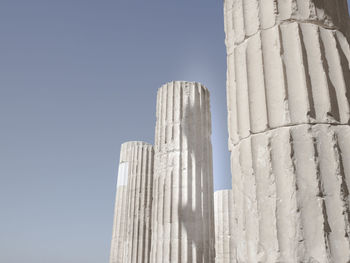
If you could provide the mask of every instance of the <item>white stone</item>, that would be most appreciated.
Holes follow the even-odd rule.
[[[155,149],[154,199],[153,206],[151,263],[157,263],[214,262],[214,244],[215,240],[214,229],[213,188],[211,134],[211,125],[209,99],[209,92],[205,87],[198,83],[176,81],[166,84],[159,89],[157,101],[157,121],[156,126]]]
[[[119,164],[118,174],[117,185],[117,190],[119,187],[126,186],[127,186],[128,178],[128,172],[129,164],[128,162],[124,162]]]
[[[236,262],[237,257],[235,249],[231,249],[237,246],[234,242],[234,218],[232,202],[232,190],[222,190],[214,193],[214,203],[215,225],[215,250],[216,254],[215,261],[217,263],[232,263]]]
[[[127,263],[131,262],[148,263],[149,261],[151,244],[151,215],[152,201],[153,171],[154,155],[153,146],[147,143],[141,142],[127,142],[122,145],[121,150],[117,186],[113,232],[111,246],[110,263]]]
[[[236,254],[236,262],[350,262],[350,202],[349,198],[350,176],[350,125],[350,50],[348,41],[349,31],[349,20],[346,0],[323,1],[309,0],[225,0],[225,23],[227,56],[227,85],[229,148],[231,152],[232,186],[234,224],[233,228],[234,244],[231,248]]]

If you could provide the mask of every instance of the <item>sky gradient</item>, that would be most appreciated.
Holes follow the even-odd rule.
[[[62,0],[58,1],[36,0],[2,0],[0,11],[0,33],[2,37],[0,44],[0,209],[0,263],[97,263],[108,262],[120,145],[128,140],[142,140],[153,144],[154,138],[156,99],[157,89],[164,83],[175,80],[200,81],[210,89],[213,126],[215,189],[230,188],[229,155],[227,149],[226,105],[225,84],[226,64],[224,40],[222,1],[186,0],[169,1],[165,0],[140,1],[118,0]]]
[[[30,0],[1,0],[0,10],[0,139],[0,263],[99,263],[108,262],[120,145],[128,140],[140,140],[153,143],[154,139],[156,100],[157,89],[164,83],[174,80],[199,81],[210,89],[213,132],[212,138],[214,158],[214,184],[216,190],[231,188],[229,154],[227,149],[226,70],[222,1],[214,0],[133,0]]]

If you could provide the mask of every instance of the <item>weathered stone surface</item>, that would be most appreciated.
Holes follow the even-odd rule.
[[[127,142],[122,145],[121,150],[118,177],[114,220],[113,233],[111,247],[110,263],[145,263],[149,262],[151,242],[151,219],[153,174],[154,153],[153,146],[147,143],[141,142]]]
[[[128,208],[127,231],[125,255],[124,262],[127,263],[147,263],[150,261],[151,239],[151,226],[153,182],[154,152],[152,145],[144,143],[137,143],[133,150],[132,157],[131,168],[128,183]]]
[[[234,242],[233,231],[234,233],[234,218],[232,202],[232,190],[222,190],[214,193],[214,203],[215,225],[215,250],[216,254],[215,261],[217,263],[232,263],[236,262],[236,249],[231,249],[238,246],[232,242]]]
[[[326,1],[310,0],[225,0],[225,24],[228,68],[227,77],[229,144],[231,155],[234,224],[233,228],[234,246],[237,262],[350,262],[349,178],[350,148],[350,54],[347,4],[345,0]]]
[[[214,262],[214,223],[213,190],[211,137],[211,126],[209,100],[209,91],[199,83],[185,82],[171,82],[160,88],[158,92],[157,105],[157,116],[155,146],[154,203],[153,204],[151,262],[156,263]]]
[[[342,33],[324,28],[310,23],[300,23],[292,22],[261,31],[234,48],[234,52],[228,55],[227,61],[228,65],[227,83],[230,144],[234,145],[241,139],[251,135],[271,129],[285,126],[309,123],[323,123],[348,124],[350,119],[350,109],[349,105],[350,93],[350,69],[349,65],[350,53],[349,45]]]
[[[302,23],[307,23],[319,25],[324,28],[338,30],[348,35],[349,30],[347,0],[260,0],[225,0],[224,4],[225,20],[226,44],[229,49],[243,42],[248,38],[259,32],[276,26],[293,22]]]
[[[348,262],[350,258],[349,190],[350,184],[349,156],[350,142],[350,127],[346,125],[335,126],[327,124],[299,125],[292,127],[279,128],[268,132],[255,135],[243,140],[233,148],[232,156],[234,213],[235,219],[234,233],[235,241],[241,243],[237,248],[238,262],[313,262]]]

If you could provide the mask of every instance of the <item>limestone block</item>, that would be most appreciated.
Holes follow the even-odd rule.
[[[234,218],[232,202],[232,190],[222,190],[214,193],[214,203],[215,225],[215,250],[216,254],[215,261],[217,263],[232,263],[237,262],[236,249],[237,245],[233,243],[234,241]]]
[[[260,31],[268,29],[277,25],[286,24],[291,22],[308,23],[317,24],[324,28],[337,29],[347,35],[349,31],[348,11],[347,0],[259,0],[225,0],[224,4],[225,20],[226,44],[229,50]]]
[[[128,142],[121,145],[120,160],[116,193],[115,210],[112,239],[111,246],[110,263],[114,263],[149,262],[151,234],[150,228],[151,224],[152,189],[153,177],[153,159],[154,154],[152,145],[142,142]]]
[[[265,30],[256,34],[240,45],[235,48],[233,53],[228,55],[227,91],[229,118],[229,124],[230,144],[234,145],[241,139],[253,134],[280,127],[308,123],[323,123],[348,124],[350,119],[350,69],[349,65],[350,53],[349,45],[343,34],[337,31],[326,29],[314,24],[292,22]]]
[[[153,201],[151,262],[158,263],[213,262],[215,257],[214,246],[214,223],[213,190],[211,130],[211,125],[209,99],[209,92],[205,87],[198,83],[176,81],[166,84],[159,89],[157,97],[157,115],[155,145],[155,165]]]

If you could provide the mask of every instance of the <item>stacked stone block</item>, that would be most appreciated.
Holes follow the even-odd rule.
[[[350,129],[349,125],[350,115],[350,50],[348,40],[348,12],[346,0],[323,1],[315,0],[225,0],[225,24],[228,68],[227,81],[229,144],[231,159],[234,214],[236,218],[233,228],[237,253],[237,262],[350,262],[350,235],[349,200],[350,174],[349,163]]]
[[[111,248],[110,263],[149,263],[151,243],[151,219],[153,175],[154,151],[152,145],[142,142],[127,142],[122,145],[121,149],[116,198],[113,234]]]
[[[157,115],[155,145],[155,165],[153,203],[151,263],[157,263],[214,262],[214,220],[212,162],[210,106],[209,105],[209,91],[199,83],[177,81],[166,84],[159,89],[157,100]]]

